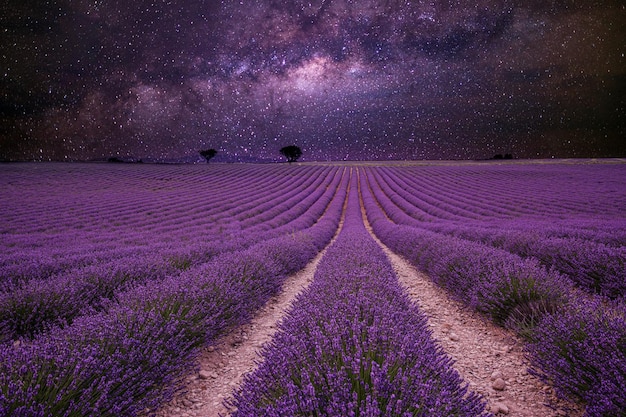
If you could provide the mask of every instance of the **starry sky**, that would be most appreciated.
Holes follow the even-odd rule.
[[[281,159],[279,148],[295,144],[303,150],[301,161],[419,159],[480,159],[510,152],[515,158],[626,157],[626,8],[622,0],[200,0],[3,0],[0,10],[0,160],[102,160],[111,157],[149,161],[198,161],[200,149],[214,148],[220,152],[215,160],[263,161]]]

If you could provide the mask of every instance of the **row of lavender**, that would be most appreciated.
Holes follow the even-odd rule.
[[[66,269],[96,264],[110,258],[135,257],[158,252],[173,260],[184,259],[205,246],[215,246],[214,242],[241,238],[242,230],[262,223],[278,214],[281,209],[297,202],[300,194],[305,188],[309,192],[329,182],[333,173],[330,169],[309,168],[298,171],[295,180],[274,169],[260,167],[234,171],[228,167],[217,167],[195,173],[168,167],[148,167],[127,171],[128,167],[80,165],[62,170],[53,165],[43,172],[33,172],[31,165],[24,165],[0,178],[5,192],[1,223],[4,227],[0,260],[0,287],[31,278],[45,278]],[[57,179],[51,184],[44,180],[50,176]],[[166,189],[154,185],[161,182],[169,185]]]
[[[338,225],[345,198],[347,176],[339,176],[340,182],[336,188],[321,187],[328,199],[321,198],[296,220],[290,223],[281,236],[267,238],[247,248],[220,254],[207,262],[192,266],[185,271],[132,287],[117,294],[102,311],[77,316],[71,324],[16,343],[0,345],[0,416],[33,416],[136,415],[155,407],[174,392],[181,376],[192,367],[199,348],[210,343],[222,332],[249,319],[252,313],[280,288],[286,276],[303,267],[331,239]]]
[[[548,269],[532,256],[524,258],[505,250],[448,234],[435,232],[432,222],[419,222],[407,215],[410,211],[407,203],[399,204],[398,194],[387,191],[373,171],[368,169],[363,194],[368,217],[376,234],[393,250],[403,255],[419,268],[430,274],[433,279],[460,300],[485,314],[499,324],[511,327],[528,339],[528,348],[535,372],[553,384],[564,395],[581,399],[587,404],[586,411],[587,416],[622,416],[626,406],[626,307],[622,302],[582,293],[574,288],[572,280],[554,269]],[[440,220],[449,229],[454,225]],[[464,224],[455,224],[460,229]]]
[[[34,292],[24,291],[15,305],[24,305],[23,330],[71,321],[71,325],[1,348],[0,367],[0,415],[135,415],[170,395],[179,375],[190,366],[198,347],[229,326],[239,323],[279,288],[285,274],[303,265],[329,237],[337,223],[348,180],[337,170],[303,167],[285,172],[263,167],[250,167],[227,172],[231,167],[218,166],[224,173],[214,186],[203,189],[155,172],[149,181],[140,178],[125,204],[106,199],[104,218],[118,223],[113,234],[97,237],[104,224],[89,225],[89,209],[83,210],[85,235],[62,232],[72,225],[61,204],[47,218],[30,203],[3,206],[3,218],[14,220],[2,224],[8,252],[18,260],[22,249],[31,248],[30,256],[44,255],[54,240],[80,258],[80,244],[88,242],[101,256],[88,265],[72,264],[54,275],[67,277],[56,284],[32,276],[4,293],[17,295],[33,281]],[[461,211],[456,201],[475,202],[486,198],[472,181],[457,181],[440,167],[423,197],[432,213],[430,220],[404,225],[393,225],[388,218],[409,220],[407,196],[422,190],[415,181],[409,188],[416,169],[365,169],[364,195],[370,220],[389,246],[406,255],[465,300],[500,323],[511,326],[530,337],[536,368],[566,393],[574,393],[589,402],[588,415],[613,416],[626,406],[620,401],[625,397],[624,310],[619,304],[612,306],[601,301],[579,302],[568,279],[541,266],[532,256],[526,259],[498,249],[433,231],[433,227],[461,225],[468,220],[486,230],[520,216],[532,217],[532,203],[518,213],[511,203],[517,197],[511,192],[491,213],[483,202],[483,212],[476,214],[468,203]],[[74,296],[55,303],[54,287],[58,296],[75,285],[83,290],[73,292],[77,299],[90,292],[92,282],[80,280],[89,274],[69,274],[102,266],[106,272],[94,272],[96,285],[102,280],[106,289],[74,311],[41,315],[46,303],[27,304],[33,299],[51,298],[51,305],[72,304]],[[115,246],[155,249],[151,258],[148,251],[138,252],[144,259],[130,269],[129,285],[124,284],[129,271],[111,273],[112,264],[100,260],[115,258]],[[582,207],[578,214],[599,217],[603,210],[615,218],[611,204],[621,204],[623,196],[615,192],[611,202],[605,201],[591,211],[578,202],[560,204],[561,214]],[[597,236],[597,242],[618,247],[620,240],[603,241],[609,234],[591,220],[587,233]],[[53,224],[56,217],[65,219],[46,231],[37,231],[46,224],[27,219],[24,226],[12,223],[27,213]],[[366,402],[376,397],[362,392],[360,387],[386,387],[383,378],[380,386],[367,380],[358,383],[351,393]],[[35,185],[32,190],[13,178],[4,182],[18,192],[20,184],[26,200],[42,193]],[[545,224],[549,195],[534,201],[542,206],[532,218]],[[183,249],[174,258],[158,245],[158,236]],[[386,414],[397,395],[383,406],[363,405],[362,411]],[[94,196],[119,188],[119,176],[113,175]],[[149,215],[142,211],[151,199],[164,202],[163,210]],[[22,332],[13,318],[4,322],[11,339]],[[281,193],[269,191],[265,180],[285,184]],[[185,240],[203,240],[201,249],[186,250]],[[160,231],[138,246],[141,235],[151,228]],[[108,287],[108,274],[121,276],[123,283]],[[22,237],[29,233],[37,235],[41,250]],[[184,167],[184,175],[195,169],[203,179],[206,167]],[[66,177],[47,183],[48,187],[67,183]],[[120,236],[121,230],[137,223],[136,230]],[[438,191],[445,204],[436,202],[437,184],[446,186]],[[488,179],[489,188],[498,184],[498,176]],[[410,192],[386,189],[400,184]],[[109,248],[104,242],[114,236],[119,238]],[[218,249],[204,250],[219,238]],[[76,193],[86,195],[92,186],[85,186]],[[63,249],[52,257],[55,262],[63,257]],[[373,367],[387,363],[381,356]],[[231,191],[228,180],[232,174],[234,187]],[[165,272],[153,272],[165,263]],[[145,191],[145,198],[131,196]],[[161,230],[157,218],[167,225]],[[227,223],[225,229],[211,226]],[[410,384],[401,388],[412,393]],[[427,397],[438,397],[431,390]]]
[[[586,290],[613,298],[622,298],[626,293],[626,219],[621,211],[614,211],[622,203],[622,211],[626,205],[626,183],[613,180],[610,187],[603,189],[596,185],[604,178],[626,173],[623,165],[609,166],[602,170],[594,166],[581,184],[594,183],[595,192],[572,191],[574,184],[564,181],[557,187],[570,190],[569,200],[555,201],[545,198],[536,204],[539,209],[534,213],[527,210],[519,216],[494,225],[492,221],[500,215],[500,211],[474,208],[481,202],[498,200],[489,187],[472,190],[472,201],[468,198],[457,206],[457,213],[462,207],[468,215],[463,221],[452,219],[453,211],[450,207],[442,207],[439,216],[425,220],[418,215],[425,198],[419,181],[414,180],[401,171],[378,170],[370,172],[371,178],[386,196],[380,203],[386,205],[388,214],[394,222],[428,229],[435,232],[451,235],[501,248],[524,257],[532,257],[570,277],[577,285]],[[570,217],[576,219],[600,218],[604,221],[567,223],[558,228],[544,226],[548,221],[558,222],[555,213],[568,209]],[[520,198],[527,196],[530,200],[535,189],[534,182],[531,187],[519,179],[509,185],[517,189]],[[444,190],[448,197],[462,192],[452,186],[453,175],[449,175],[448,185]],[[561,166],[560,175],[580,170],[580,166]],[[545,166],[528,168],[529,172],[542,173]],[[557,183],[560,177],[548,174],[553,183]],[[593,228],[581,229],[581,224],[593,224]],[[469,214],[478,215],[482,218],[470,218]],[[607,201],[605,194],[611,195],[611,199]],[[512,207],[508,212],[510,216],[513,211]]]
[[[309,227],[320,217],[335,193],[342,177],[341,172],[332,171],[311,182],[311,186],[295,191],[301,194],[289,193],[271,209],[266,209],[260,202],[264,216],[258,223],[249,222],[250,226],[245,228],[246,233],[231,239],[215,239],[211,242],[186,247],[184,256],[179,252],[177,257],[165,256],[156,243],[152,245],[153,250],[147,253],[138,253],[131,256],[121,256],[119,252],[111,252],[94,264],[81,267],[70,268],[44,278],[32,278],[19,281],[22,285],[5,285],[4,291],[0,292],[0,341],[26,336],[31,337],[50,325],[71,323],[76,316],[102,310],[125,289],[146,281],[159,281],[165,277],[174,275],[191,266],[206,262],[218,254],[245,248],[256,242]],[[185,221],[183,211],[181,221]],[[181,198],[187,197],[183,192]]]
[[[463,164],[439,166],[380,167],[377,171],[390,173],[414,185],[420,192],[421,206],[437,220],[445,216],[462,220],[473,216],[481,219],[531,217],[536,219],[549,218],[570,219],[573,213],[608,220],[621,215],[625,199],[622,193],[624,183],[620,178],[624,171],[624,163],[536,163],[525,161],[519,163],[497,164]]]
[[[529,232],[539,224],[544,235],[555,237],[574,237],[596,241],[614,246],[623,246],[626,242],[626,232],[624,228],[623,209],[626,199],[623,192],[624,184],[620,179],[624,173],[624,164],[609,165],[605,164],[590,165],[580,164],[527,164],[516,165],[465,165],[444,167],[378,168],[375,173],[382,183],[386,193],[399,195],[398,203],[408,199],[411,216],[426,223],[455,222],[482,226],[496,230],[500,228],[512,229]]]
[[[361,215],[355,174],[351,184],[343,228],[333,245],[329,247],[318,267],[313,283],[298,296],[270,344],[263,351],[264,360],[256,371],[246,377],[233,402],[233,417],[314,415],[319,416],[487,416],[484,403],[463,384],[458,374],[452,369],[450,360],[433,341],[424,316],[401,288],[387,258],[365,229]]]

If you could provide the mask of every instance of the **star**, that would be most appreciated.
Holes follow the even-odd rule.
[[[545,157],[619,156],[626,154],[623,82],[626,65],[623,46],[625,9],[619,2],[544,3],[483,0],[466,4],[437,0],[427,2],[326,0],[281,2],[273,0],[176,1],[99,2],[80,0],[54,7],[9,0],[0,23],[4,41],[0,47],[1,129],[0,160],[103,160],[112,155],[128,159],[196,161],[198,149],[209,147],[220,151],[215,160],[236,160],[242,149],[254,160],[278,160],[280,147],[295,144],[305,149],[301,160],[407,158],[448,159],[486,158],[498,153],[511,153],[520,158]]]

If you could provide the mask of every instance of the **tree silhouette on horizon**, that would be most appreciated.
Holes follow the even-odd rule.
[[[296,162],[298,158],[302,155],[302,153],[301,149],[297,146],[293,145],[289,145],[284,147],[280,149],[280,153],[287,158],[288,163]]]
[[[207,149],[209,150],[205,150],[199,151],[199,154],[206,159],[207,164],[211,158],[212,158],[217,154],[217,150],[213,149]]]

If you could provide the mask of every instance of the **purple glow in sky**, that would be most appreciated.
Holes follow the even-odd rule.
[[[508,153],[520,158],[625,156],[626,129],[625,80],[626,66],[626,10],[621,1],[520,0],[428,1],[390,0],[136,0],[59,0],[35,2],[7,0],[0,8],[0,160],[87,160],[107,158],[196,161],[199,149],[216,148],[222,160],[279,160],[279,148],[293,143],[303,149],[302,160],[473,159]]]

